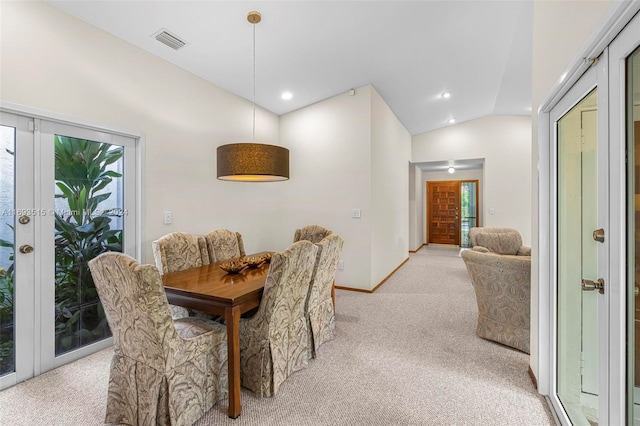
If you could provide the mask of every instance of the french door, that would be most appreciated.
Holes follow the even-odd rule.
[[[640,17],[636,15],[609,44],[592,66],[557,103],[549,113],[551,211],[550,222],[550,282],[551,331],[549,396],[554,409],[563,425],[640,425],[640,234]]]
[[[622,242],[616,249],[616,253],[622,261],[616,271],[622,284],[612,307],[612,318],[618,326],[611,329],[613,356],[627,362],[614,363],[611,373],[613,377],[621,377],[618,381],[620,398],[612,403],[612,410],[622,412],[627,424],[640,425],[640,212],[640,15],[636,15],[610,46],[611,125],[611,140],[618,142],[617,166],[613,178],[620,190],[616,195],[620,200],[620,204],[627,207],[620,215],[623,219],[618,228]]]
[[[608,326],[607,295],[609,290],[608,261],[608,208],[608,152],[606,133],[606,112],[601,111],[603,99],[602,86],[606,87],[606,69],[602,66],[593,66],[550,112],[555,150],[554,164],[556,184],[556,269],[555,290],[552,294],[555,310],[555,351],[552,401],[570,424],[588,426],[600,423],[601,405],[607,401],[608,383],[599,375],[606,367],[607,354],[601,348],[606,347]]]
[[[9,386],[111,345],[110,331],[87,265],[88,261],[105,251],[120,251],[136,256],[136,138],[68,124],[6,112],[0,113],[0,388]]]

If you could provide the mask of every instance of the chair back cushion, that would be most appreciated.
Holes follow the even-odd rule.
[[[337,265],[341,254],[344,241],[338,234],[330,234],[317,244],[318,250],[305,310],[309,322],[311,342],[310,347],[310,355],[315,358],[315,350],[324,342],[333,338],[334,322],[334,310],[331,292],[337,269]]]
[[[305,240],[314,243],[318,243],[328,235],[332,234],[332,231],[328,229],[318,225],[309,225],[299,229],[297,229],[294,234],[294,242]]]
[[[209,256],[204,238],[189,233],[181,232],[176,232],[165,235],[152,243],[153,253],[158,271],[162,274],[179,271],[208,264]]]
[[[337,266],[341,253],[344,241],[338,234],[331,234],[317,244],[318,248],[311,286],[317,289],[320,300],[326,300],[331,298],[331,289],[337,270]]]
[[[254,316],[241,323],[241,354],[243,385],[261,396],[270,396],[276,394],[281,383],[301,365],[308,363],[309,344],[307,323],[304,313],[306,299],[318,249],[317,246],[307,241],[300,241],[292,244],[286,251],[273,254],[259,309]],[[262,367],[255,367],[256,362]],[[265,360],[265,352],[269,358]]]
[[[470,233],[471,241],[473,246],[480,246],[485,248],[491,252],[504,255],[516,255],[522,246],[522,239],[518,231],[511,228],[488,227],[482,228],[471,228]]]
[[[206,242],[210,262],[215,263],[234,258],[236,258],[245,256],[244,247],[241,234],[239,233],[224,229],[219,229],[209,233],[204,237]]]
[[[88,263],[110,327],[114,337],[116,352],[151,366],[162,372],[165,367],[163,346],[177,338],[166,296],[158,270],[152,265],[140,265],[132,258],[122,253],[108,252],[100,255]]]

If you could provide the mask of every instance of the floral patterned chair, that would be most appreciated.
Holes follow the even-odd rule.
[[[321,226],[317,225],[309,225],[299,229],[297,229],[294,234],[294,242],[304,240],[309,241],[313,243],[318,243],[328,235],[332,234],[332,231]]]
[[[143,425],[191,425],[211,408],[218,401],[226,397],[228,393],[226,328],[220,324],[200,318],[186,318],[173,321],[159,274],[155,266],[138,264],[133,258],[121,253],[111,252],[102,254],[88,263],[101,301],[114,337],[114,354],[111,365],[105,423],[110,424]]]
[[[518,231],[511,228],[486,227],[470,229],[470,235],[473,248],[461,253],[475,290],[478,309],[478,320],[476,334],[480,337],[506,345],[527,353],[530,349],[530,302],[531,248],[522,245],[522,240]]]
[[[161,275],[172,272],[179,271],[203,265],[209,263],[209,256],[204,238],[189,233],[181,232],[173,232],[162,237],[152,243],[152,247],[156,265]],[[185,308],[178,306],[170,305],[173,319],[183,318],[189,316],[189,311]]]
[[[309,333],[304,313],[305,304],[318,248],[308,241],[299,241],[283,252],[273,254],[262,298],[257,312],[253,317],[240,320],[240,356],[241,384],[261,397],[273,396],[277,393],[280,386],[290,375],[308,365]]]
[[[246,256],[242,236],[240,233],[224,229],[219,229],[214,231],[213,231],[204,236],[206,243],[210,263],[215,263],[234,258],[242,257]]]
[[[315,266],[305,307],[305,315],[310,333],[309,358],[316,358],[316,352],[320,345],[326,341],[333,339],[333,331],[335,327],[334,310],[334,304],[332,300],[332,288],[336,273],[338,261],[342,251],[344,241],[338,234],[330,234],[317,244],[318,250]]]

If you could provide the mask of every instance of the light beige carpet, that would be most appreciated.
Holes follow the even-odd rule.
[[[553,418],[543,399],[535,390],[528,375],[528,355],[477,337],[475,331],[477,311],[473,289],[458,250],[439,247],[424,248],[417,253],[374,294],[368,294],[338,290],[336,296],[337,313],[335,339],[321,347],[318,356],[307,369],[297,372],[284,383],[275,397],[260,399],[247,391],[242,393],[243,413],[235,421],[225,415],[226,400],[216,406],[198,422],[196,426],[219,425],[482,425],[553,425]],[[111,351],[106,350],[0,392],[0,425],[102,425]]]

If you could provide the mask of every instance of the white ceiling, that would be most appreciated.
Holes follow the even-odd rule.
[[[499,1],[472,0],[454,1],[108,1],[53,1],[49,3],[248,100],[253,100],[253,26],[245,20],[248,11],[257,10],[262,14],[262,22],[256,26],[256,104],[281,115],[355,88],[370,84],[374,86],[410,133],[414,135],[446,126],[449,118],[465,121],[492,114],[530,115],[531,109],[532,2],[527,0]],[[190,43],[176,52],[149,36],[164,28]],[[280,96],[283,91],[293,92],[293,98],[285,102]],[[444,90],[453,93],[450,99],[438,98]]]

